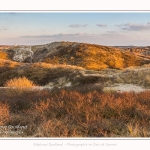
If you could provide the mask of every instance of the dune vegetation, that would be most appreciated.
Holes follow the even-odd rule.
[[[84,43],[68,42],[55,42],[50,44],[40,45],[29,47],[9,47],[0,51],[0,137],[150,137],[150,68],[149,64],[150,60],[148,56],[144,56],[142,53],[128,51],[118,48]],[[117,84],[133,87],[137,86],[145,90],[139,92],[134,89],[128,92],[117,90],[106,90],[105,87],[112,88]]]
[[[149,116],[150,112],[150,92],[148,91],[137,93],[132,92],[118,93],[105,93],[98,89],[91,89],[89,90],[87,86],[83,86],[73,89],[68,88],[60,89],[55,89],[51,91],[46,90],[37,90],[39,89],[24,91],[19,94],[13,93],[7,89],[0,90],[1,99],[0,102],[0,122],[1,126],[6,126],[5,131],[0,127],[0,136],[5,137],[150,137],[150,120]],[[19,126],[21,127],[16,129],[15,126]],[[10,125],[14,127],[10,129],[9,127]]]

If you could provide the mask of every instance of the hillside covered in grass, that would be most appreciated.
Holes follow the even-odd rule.
[[[127,50],[120,48],[97,45],[84,43],[68,42],[55,42],[48,44],[43,45],[27,46],[21,46],[1,47],[0,52],[0,86],[4,86],[7,80],[24,76],[31,80],[37,85],[42,86],[55,87],[74,86],[72,87],[78,86],[83,84],[100,86],[107,86],[112,85],[116,83],[123,84],[134,84],[139,86],[143,86],[146,88],[150,87],[149,73],[150,71],[149,67],[143,67],[149,64],[148,53],[149,49],[145,48],[138,50],[134,47],[133,53],[132,50]],[[146,56],[141,53],[147,54]],[[132,68],[129,71],[128,68]]]
[[[138,55],[129,51],[122,50],[121,48],[110,47],[108,46],[104,46],[93,44],[82,43],[70,42],[56,42],[52,43],[43,45],[30,46],[18,47],[20,46],[15,47],[11,47],[8,49],[3,51],[3,53],[6,52],[10,60],[21,62],[31,63],[38,62],[44,62],[52,64],[61,64],[72,65],[85,68],[85,69],[94,70],[99,70],[107,68],[123,69],[124,68],[132,66],[138,66],[149,63],[149,59],[147,59]]]

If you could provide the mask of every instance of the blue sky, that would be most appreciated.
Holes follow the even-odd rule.
[[[150,45],[150,13],[142,12],[110,12],[66,12],[67,13],[61,12],[26,12],[28,13],[20,12],[0,12],[0,44],[2,45],[25,44],[29,45],[50,43],[56,41],[65,41],[82,42],[96,44],[112,46],[118,45],[129,45],[146,46]]]

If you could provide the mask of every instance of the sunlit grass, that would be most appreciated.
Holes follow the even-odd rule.
[[[17,62],[12,62],[14,61],[7,60],[0,58],[0,67],[1,67],[5,68],[3,67],[16,68],[14,67],[21,65]]]
[[[20,89],[25,88],[29,88],[35,86],[34,83],[25,77],[21,77],[19,78],[15,78],[7,81],[4,85],[5,87],[14,88],[19,88]]]

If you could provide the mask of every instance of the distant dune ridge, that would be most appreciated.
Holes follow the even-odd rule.
[[[128,49],[124,49],[121,47],[117,47],[104,46],[93,44],[82,43],[70,42],[54,42],[52,43],[43,45],[29,46],[16,46],[8,48],[7,46],[7,50],[2,51],[8,54],[9,59],[14,61],[31,63],[36,62],[43,62],[55,64],[61,64],[74,65],[88,69],[97,70],[99,70],[107,68],[115,68],[120,69],[132,66],[137,66],[149,63],[150,61],[147,55],[150,55],[150,51],[149,47],[143,47],[145,48],[139,47],[124,47]]]

